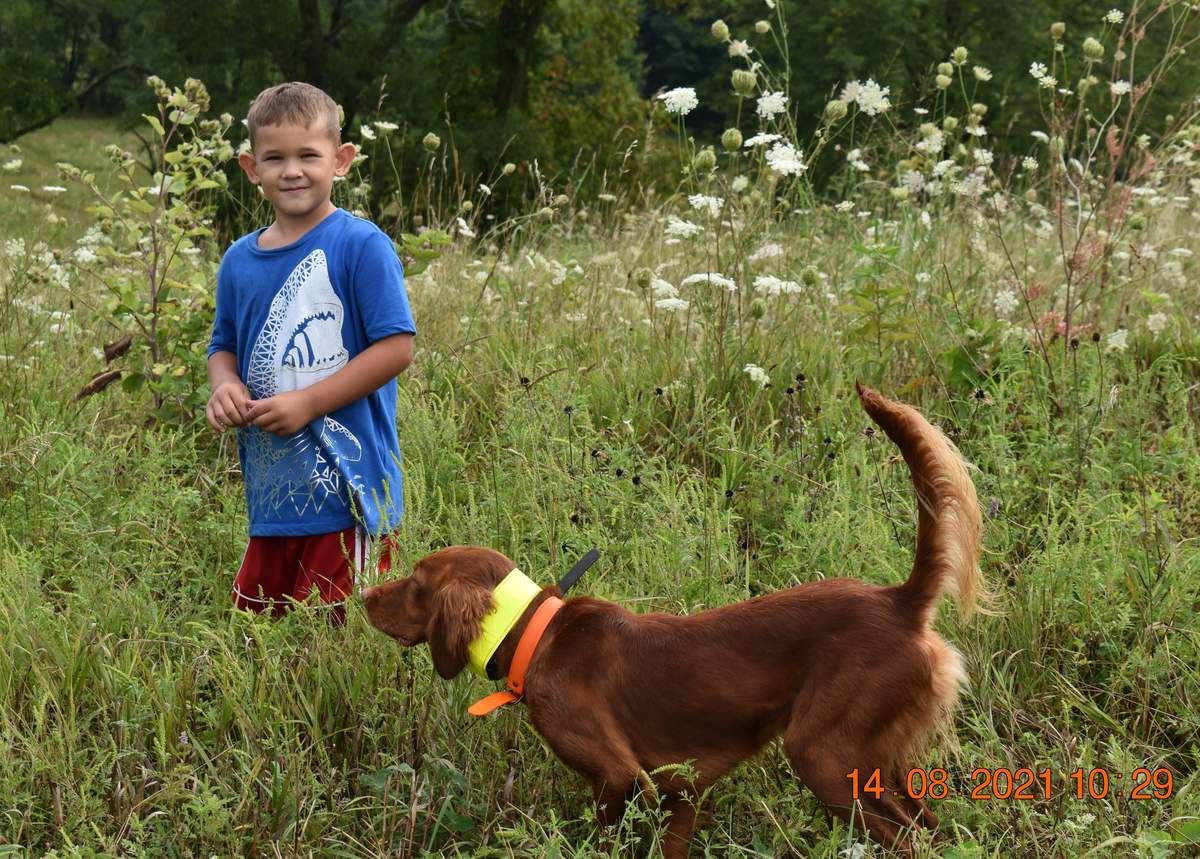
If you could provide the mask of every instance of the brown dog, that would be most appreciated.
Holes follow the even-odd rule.
[[[591,783],[602,824],[615,823],[643,775],[673,763],[692,762],[687,777],[676,767],[651,776],[670,814],[664,854],[684,858],[696,816],[693,801],[709,784],[781,733],[794,772],[833,813],[866,827],[877,842],[911,849],[902,827],[938,825],[923,802],[892,794],[905,788],[907,770],[925,737],[953,707],[963,672],[959,655],[930,628],[940,592],[954,591],[961,611],[969,613],[983,584],[978,565],[981,519],[974,487],[955,448],[915,410],[858,385],[864,409],[902,450],[920,503],[915,565],[905,584],[887,588],[852,579],[822,580],[687,617],[658,613],[637,615],[609,602],[581,596],[567,600],[547,628],[529,663],[524,698],[532,723],[558,756]],[[363,591],[369,622],[407,646],[428,641],[436,670],[444,679],[457,675],[468,662],[468,649],[492,603],[491,591],[516,565],[503,555],[485,548],[451,547],[419,560],[411,576]],[[537,595],[495,652],[497,675],[507,674],[523,629],[540,603],[559,592],[548,586]],[[862,787],[876,769],[881,796]],[[859,771],[858,796],[848,774]]]

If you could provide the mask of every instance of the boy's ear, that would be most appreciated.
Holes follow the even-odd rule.
[[[247,152],[239,155],[238,160],[239,165],[252,183],[258,184],[259,180],[256,168],[256,162],[252,153]]]
[[[357,153],[357,148],[353,143],[347,142],[341,144],[335,152],[335,175],[339,176],[343,176],[347,174]]]

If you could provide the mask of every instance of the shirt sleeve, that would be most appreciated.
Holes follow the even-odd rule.
[[[363,330],[369,343],[397,333],[415,334],[416,330],[405,286],[403,268],[391,240],[380,231],[375,230],[363,244],[354,268],[353,287]]]
[[[222,261],[218,271],[215,301],[215,314],[213,327],[208,348],[208,357],[221,350],[236,354],[237,349],[236,328],[236,306],[228,257]]]

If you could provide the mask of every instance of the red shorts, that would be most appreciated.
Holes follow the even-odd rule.
[[[390,569],[392,542],[390,537],[373,539],[357,528],[351,527],[341,531],[307,536],[251,537],[233,585],[233,599],[237,607],[258,612],[270,611],[277,617],[289,609],[291,601],[305,601],[314,590],[322,603],[335,605],[335,623],[345,618],[340,604],[353,593],[355,580],[370,579]],[[372,572],[363,568],[374,560]]]

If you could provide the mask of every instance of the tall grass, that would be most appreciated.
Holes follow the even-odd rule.
[[[850,575],[885,584],[903,580],[911,562],[916,513],[905,466],[856,406],[852,381],[862,379],[919,406],[951,435],[970,462],[987,516],[984,566],[999,612],[963,624],[947,608],[938,627],[964,653],[971,682],[956,718],[956,743],[937,746],[922,763],[969,775],[973,767],[1052,769],[1052,800],[940,801],[941,841],[918,845],[919,856],[1188,856],[1200,839],[1200,563],[1197,559],[1200,387],[1194,226],[1200,211],[1194,125],[1181,125],[1148,143],[1166,168],[1127,182],[1081,184],[1065,142],[1044,183],[998,165],[980,175],[988,191],[892,193],[910,160],[930,130],[895,131],[858,154],[879,166],[866,173],[847,165],[839,201],[724,154],[712,170],[687,152],[683,195],[573,199],[551,180],[538,181],[528,213],[486,231],[486,195],[421,210],[444,231],[411,233],[406,249],[427,252],[409,280],[421,347],[399,390],[407,515],[397,536],[403,568],[432,548],[456,542],[493,545],[542,582],[554,580],[590,545],[604,553],[580,589],[639,610],[693,612],[823,577]],[[655,849],[659,813],[645,797],[611,841],[595,829],[585,784],[555,760],[518,707],[472,722],[463,710],[485,687],[474,679],[437,680],[424,649],[402,650],[369,628],[356,604],[340,630],[306,606],[277,622],[231,611],[228,590],[245,538],[236,450],[195,423],[148,420],[147,402],[116,388],[75,400],[121,321],[61,233],[39,248],[30,234],[1,261],[0,575],[0,846],[14,855],[616,856]],[[828,820],[773,746],[711,790],[696,856],[861,855],[863,835]],[[1102,767],[1125,776],[1105,799],[1075,798],[1069,772]],[[1170,798],[1130,800],[1129,777],[1140,766],[1172,771]],[[982,163],[971,140],[942,152],[966,178]],[[1095,219],[1117,212],[1101,236]],[[88,227],[71,215],[72,238]]]

